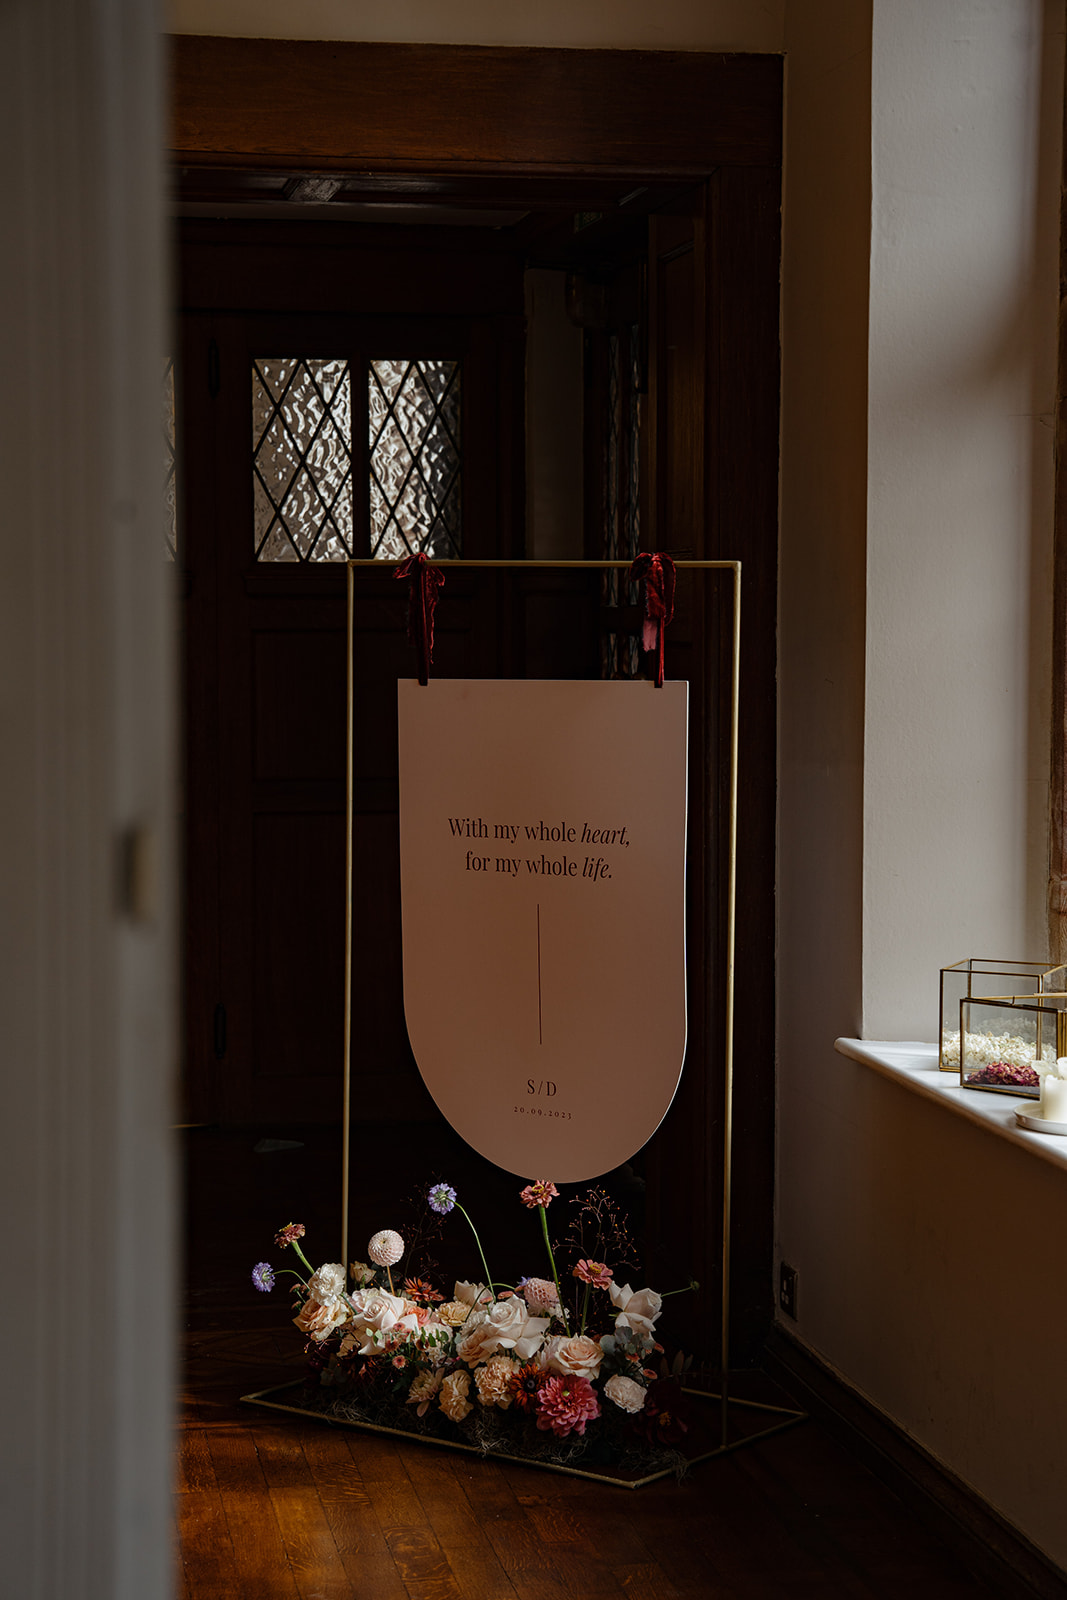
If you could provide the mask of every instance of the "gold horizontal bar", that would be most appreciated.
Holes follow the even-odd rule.
[[[979,996],[969,996],[963,997],[965,1003],[978,1005],[989,1002],[1017,1004],[1038,1005],[1044,1000],[1055,999],[1067,999],[1067,991],[1040,991],[1021,995]]]
[[[565,570],[571,569],[628,570],[633,565],[631,560],[568,560],[560,561],[513,559],[470,560],[447,558],[430,558],[432,566],[445,568],[516,569],[542,569]],[[676,569],[720,570],[739,571],[742,563],[736,560],[696,560],[678,559],[673,562]],[[384,570],[399,566],[406,557],[397,562],[371,558],[350,558],[346,564],[350,567],[373,567]]]

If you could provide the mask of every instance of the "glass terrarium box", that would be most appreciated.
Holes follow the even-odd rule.
[[[1067,1052],[1067,996],[1042,994],[1033,998],[965,999],[960,1001],[959,1060],[960,1083],[964,1087],[1039,1099],[1041,1074],[1054,1068],[1058,1056]]]
[[[956,1073],[960,1071],[960,1002],[965,999],[975,999],[1034,996],[1062,991],[1067,987],[1067,967],[1050,965],[1046,962],[985,958],[967,958],[940,970],[939,1047],[939,1068],[943,1071]]]

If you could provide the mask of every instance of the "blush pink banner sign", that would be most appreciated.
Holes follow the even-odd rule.
[[[631,1157],[657,1129],[677,1089],[685,1048],[685,871],[687,782],[687,684],[634,682],[432,680],[399,682],[400,830],[405,1013],[410,1040],[422,1076],[444,1116],[469,1144],[500,1167],[523,1177],[571,1183],[601,1176]]]

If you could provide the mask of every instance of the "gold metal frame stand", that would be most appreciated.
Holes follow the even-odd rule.
[[[729,772],[723,1164],[721,1312],[721,1393],[710,1397],[720,1401],[720,1437],[717,1455],[776,1433],[805,1419],[806,1412],[734,1398],[729,1395],[730,1237],[732,1181],[737,819],[740,653],[741,562],[729,560],[677,560],[677,570],[722,571],[732,574],[731,702]],[[347,562],[348,611],[345,990],[342,1175],[342,1261],[348,1261],[349,1170],[351,1091],[353,919],[353,787],[355,687],[353,657],[354,631],[354,572],[357,567],[388,571],[396,565],[370,557]],[[631,561],[443,560],[434,566],[472,570],[629,570]],[[777,1415],[782,1419],[761,1430],[729,1439],[729,1404]]]

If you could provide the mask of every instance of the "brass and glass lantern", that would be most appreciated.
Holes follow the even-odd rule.
[[[989,958],[966,958],[940,970],[939,1046],[939,1070],[956,1073],[960,1071],[960,1001],[968,999],[1038,996],[1067,990],[1067,966],[1052,966],[1047,962]]]
[[[959,1006],[959,1078],[962,1087],[1039,1099],[1041,1075],[1055,1069],[1057,1058],[1067,1054],[1067,993],[1054,993],[961,999]]]

